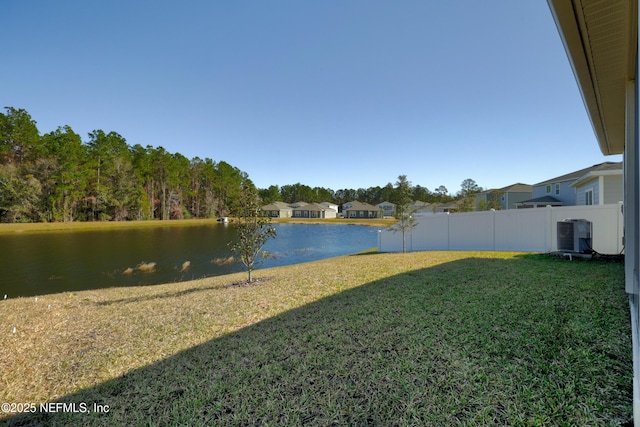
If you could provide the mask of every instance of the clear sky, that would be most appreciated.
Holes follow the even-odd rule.
[[[7,0],[0,3],[0,26],[3,36],[0,72],[0,105],[27,109],[43,134],[67,124],[86,141],[88,132],[96,129],[119,132],[130,145],[157,146],[188,156],[223,160],[245,171],[259,188],[298,183],[335,189],[384,186],[404,173],[412,184],[434,189],[443,184],[454,194],[468,177],[484,188],[499,188],[518,182],[532,184],[605,161],[621,161],[621,157],[601,155],[574,77],[545,0],[313,0],[182,0]]]

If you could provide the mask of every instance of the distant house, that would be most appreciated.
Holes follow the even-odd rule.
[[[293,208],[293,218],[320,218],[324,219],[329,218],[336,218],[337,213],[336,210],[327,207],[323,205],[314,203],[308,204],[303,204],[298,207]]]
[[[476,197],[476,209],[481,210],[483,205],[491,208],[500,209],[516,209],[518,204],[533,197],[533,186],[521,183],[517,183],[498,189],[494,189],[481,192]]]
[[[538,183],[533,185],[533,198],[519,202],[517,208],[543,207],[548,205],[553,206],[573,206],[578,204],[578,187],[582,190],[582,197],[595,197],[596,186],[592,185],[592,193],[588,194],[588,188],[582,186],[579,181],[585,184],[598,177],[603,176],[603,186],[598,185],[598,200],[600,200],[600,188],[604,189],[604,176],[610,175],[615,176],[618,172],[607,172],[619,170],[622,174],[622,162],[606,162],[596,165]],[[617,178],[610,178],[606,181],[608,186],[613,186]],[[618,194],[622,194],[622,181],[620,177],[620,189]],[[615,199],[617,196],[611,193],[611,198]],[[604,193],[601,200],[605,200]],[[574,184],[578,182],[577,188]],[[622,200],[620,196],[618,200]]]
[[[452,213],[457,212],[460,210],[460,206],[463,202],[459,200],[458,201],[454,201],[447,203],[439,203],[433,204],[432,208],[435,213]]]
[[[343,204],[343,213],[346,218],[383,218],[383,211],[381,208],[369,204],[356,201],[354,201]]]
[[[350,201],[352,202],[347,202],[343,204],[342,205],[342,210],[341,210],[346,216],[346,210],[353,206],[353,203],[358,203],[354,201]]]
[[[543,196],[541,197],[535,198],[523,201],[517,204],[517,209],[526,208],[536,208],[540,207],[551,206],[556,207],[566,205],[562,201],[552,196]]]
[[[328,208],[336,211],[336,213],[338,212],[339,206],[336,204],[329,202],[320,202],[319,204]]]
[[[411,205],[410,207],[414,215],[415,214],[425,214],[434,213],[434,209],[435,205],[432,203],[420,201],[414,201]]]
[[[262,211],[268,216],[274,218],[290,218],[293,214],[293,210],[291,206],[283,202],[277,201],[270,204],[262,206]]]
[[[381,209],[382,209],[383,215],[385,217],[391,217],[395,216],[396,208],[396,204],[386,201],[383,202],[378,204],[375,206]]]

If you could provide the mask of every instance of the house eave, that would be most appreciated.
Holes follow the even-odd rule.
[[[606,170],[604,171],[598,171],[590,172],[582,177],[581,177],[571,184],[570,183],[570,187],[576,187],[584,184],[590,181],[597,179],[602,176],[612,176],[617,175],[622,176],[622,170]]]
[[[624,152],[626,128],[626,100],[627,82],[634,79],[636,65],[635,57],[637,30],[637,2],[621,0],[548,0],[549,6],[577,82],[586,109],[601,150],[604,155],[620,154]]]

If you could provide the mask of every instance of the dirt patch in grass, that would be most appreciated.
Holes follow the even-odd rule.
[[[238,281],[230,284],[226,287],[238,287],[257,286],[266,282],[273,278],[271,277],[260,277],[254,279],[250,282],[247,280]]]

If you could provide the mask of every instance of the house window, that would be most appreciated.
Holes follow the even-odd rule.
[[[594,203],[594,193],[593,189],[590,189],[585,191],[585,205],[593,205]]]
[[[547,185],[546,188],[546,193],[549,194],[551,193],[551,185]]]
[[[560,194],[560,184],[555,184],[555,194],[558,195]]]

